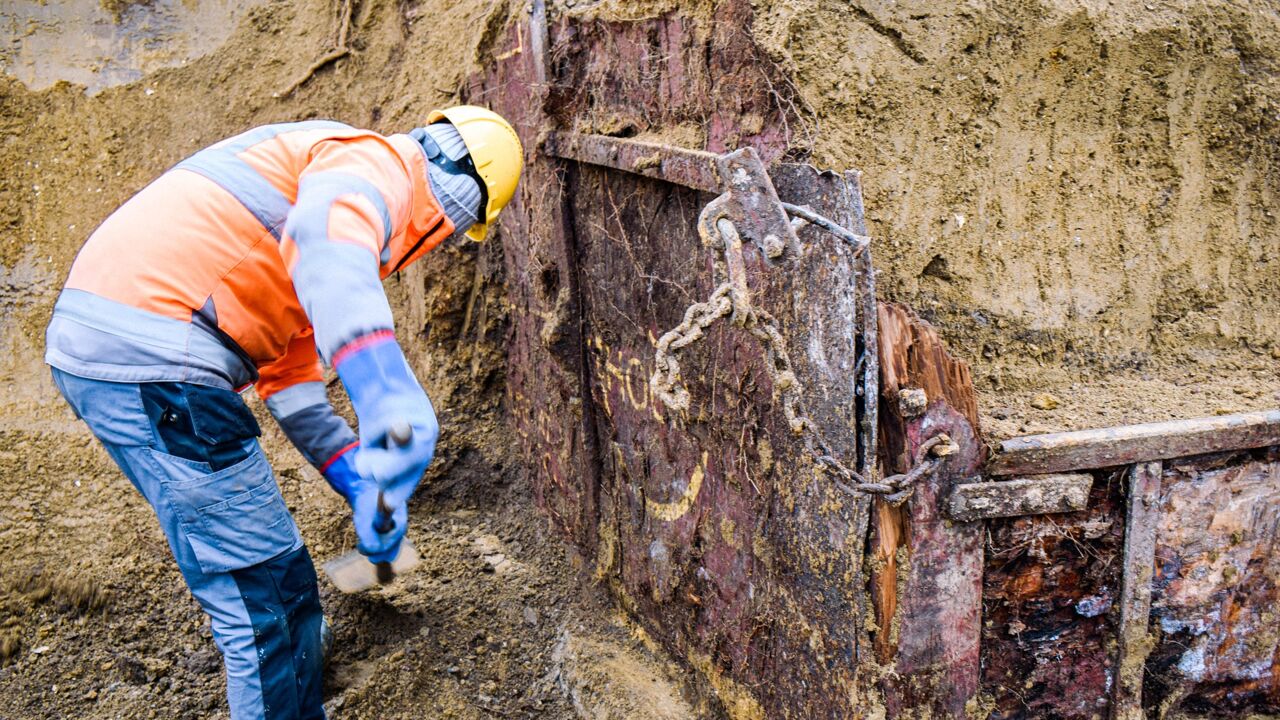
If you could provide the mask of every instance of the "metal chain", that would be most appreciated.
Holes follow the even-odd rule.
[[[901,505],[911,496],[916,482],[936,471],[948,453],[944,447],[953,447],[945,433],[931,438],[921,445],[915,465],[908,472],[887,477],[879,482],[870,481],[840,461],[815,424],[802,412],[803,387],[793,370],[785,342],[772,315],[751,305],[745,289],[737,288],[731,278],[719,284],[706,301],[692,304],[686,309],[682,322],[659,339],[655,351],[655,371],[649,380],[653,394],[673,410],[688,411],[691,395],[680,382],[680,367],[675,353],[702,338],[709,327],[721,318],[732,315],[734,324],[743,327],[762,343],[765,356],[765,366],[775,392],[780,398],[784,415],[792,433],[803,437],[806,448],[820,466],[834,475],[834,485],[844,493],[880,495],[893,506]],[[731,263],[728,253],[741,243],[732,220],[720,217],[714,223],[699,221],[699,230],[705,245],[726,254],[725,260],[715,262],[716,274],[720,276]],[[827,224],[815,223],[818,227],[831,231],[826,225],[839,226],[806,210],[804,219],[821,218]]]

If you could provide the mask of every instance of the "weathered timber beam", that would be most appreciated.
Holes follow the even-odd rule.
[[[985,470],[986,474],[999,476],[1040,474],[1109,467],[1229,450],[1246,449],[1280,444],[1280,409],[1231,415],[1019,437],[1003,441]]]
[[[1142,689],[1145,662],[1151,647],[1147,637],[1151,600],[1162,469],[1160,461],[1133,465],[1129,474],[1120,619],[1117,653],[1117,678],[1114,684],[1111,711],[1111,720],[1143,720]]]
[[[968,483],[957,485],[948,499],[948,514],[953,520],[972,521],[992,518],[1079,511],[1086,508],[1093,479],[1090,474],[1052,474],[1004,481]]]
[[[716,161],[720,156],[714,153],[615,137],[567,132],[551,132],[544,141],[543,151],[550,156],[621,170],[712,193],[720,193],[723,188]]]

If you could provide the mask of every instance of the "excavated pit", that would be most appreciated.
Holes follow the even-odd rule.
[[[758,2],[551,2],[556,77],[582,81],[550,86],[546,109],[556,128],[723,151],[754,144],[767,156],[859,171],[882,297],[914,307],[972,369],[986,439],[1280,406],[1280,247],[1274,214],[1280,125],[1280,19],[1248,3],[1024,1],[940,9],[933,3],[762,0]],[[0,309],[0,438],[0,717],[225,717],[219,663],[202,616],[182,585],[148,509],[58,398],[42,361],[42,330],[73,255],[97,222],[164,169],[205,145],[260,123],[322,116],[391,133],[415,125],[430,109],[459,99],[498,103],[504,87],[477,80],[515,48],[533,53],[529,38],[507,42],[528,13],[522,4],[370,0],[353,3],[349,55],[321,68],[294,92],[277,98],[337,43],[341,4],[315,0],[189,3],[107,3],[60,19],[56,5],[0,11],[7,44],[0,56]],[[548,522],[534,501],[546,503],[511,423],[511,233],[484,246],[442,251],[387,284],[409,356],[443,416],[441,452],[414,507],[412,534],[427,558],[423,572],[373,597],[346,598],[322,589],[339,638],[326,692],[333,717],[761,717],[760,694],[725,676],[726,657],[687,654],[693,675],[613,606],[599,559],[564,551],[565,521]],[[1060,663],[1020,629],[1030,619],[1088,637],[1076,606],[1112,594],[1124,515],[1117,483],[1095,481],[1091,509],[1053,525],[1021,519],[996,526],[987,541],[984,644],[1009,649],[985,668],[979,717],[1089,717],[1106,711],[1066,692],[1046,696],[1045,687],[1106,692],[1107,673],[1071,676],[1083,663]],[[610,97],[578,94],[616,69],[572,64],[617,40],[706,63],[706,93],[642,115]],[[264,442],[313,556],[328,559],[354,544],[342,505],[267,420]],[[1177,654],[1153,656],[1151,688],[1167,716],[1275,713],[1278,698],[1246,700],[1176,693]],[[529,269],[550,310],[542,321],[548,346],[562,337],[571,271]],[[670,63],[619,75],[620,91],[673,72]],[[1063,602],[1048,608],[1026,593],[1045,587]],[[609,181],[589,170],[586,190],[603,194]],[[1263,631],[1251,639],[1251,660],[1274,636]],[[76,41],[87,16],[92,20],[94,42]],[[601,345],[588,358],[620,365]],[[1063,645],[1080,655],[1109,649]],[[146,42],[119,43],[133,31]]]

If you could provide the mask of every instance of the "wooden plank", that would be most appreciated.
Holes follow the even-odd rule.
[[[918,482],[908,503],[897,508],[876,500],[872,555],[872,596],[878,630],[873,640],[878,663],[887,670],[880,685],[887,717],[963,718],[979,690],[982,599],[983,537],[981,524],[951,522],[942,511],[954,484],[974,476],[983,459],[983,447],[976,432],[976,398],[967,366],[947,353],[934,328],[901,306],[885,303],[879,305],[879,346],[884,392],[880,418],[882,462],[886,472],[902,472],[915,465],[921,444],[940,433],[947,433],[958,448],[935,472]],[[927,408],[906,408],[897,401],[902,390],[925,389]]]
[[[1152,580],[1155,561],[1156,531],[1160,513],[1159,506],[1162,466],[1160,462],[1148,462],[1133,466],[1129,475],[1124,550],[1124,561],[1116,669],[1117,673],[1111,709],[1111,720],[1143,720],[1142,691],[1145,663],[1152,646],[1147,636],[1152,594]]]
[[[1231,415],[1019,437],[1003,441],[985,471],[989,476],[1027,475],[1112,467],[1227,450],[1248,449],[1280,444],[1280,409]]]
[[[948,501],[949,516],[954,520],[967,521],[995,518],[1079,511],[1085,509],[1093,480],[1090,474],[1050,474],[996,482],[967,483],[956,486]]]

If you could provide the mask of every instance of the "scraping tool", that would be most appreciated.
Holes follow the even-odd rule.
[[[335,586],[343,593],[357,593],[376,586],[389,584],[399,574],[409,571],[420,563],[420,555],[406,536],[402,541],[400,552],[393,562],[371,563],[368,558],[357,551],[353,551],[323,564],[323,569]],[[378,511],[375,520],[375,530],[381,534],[394,530],[395,522],[380,489],[378,497]],[[393,424],[387,435],[398,448],[406,445],[412,440],[412,427],[407,423]]]

